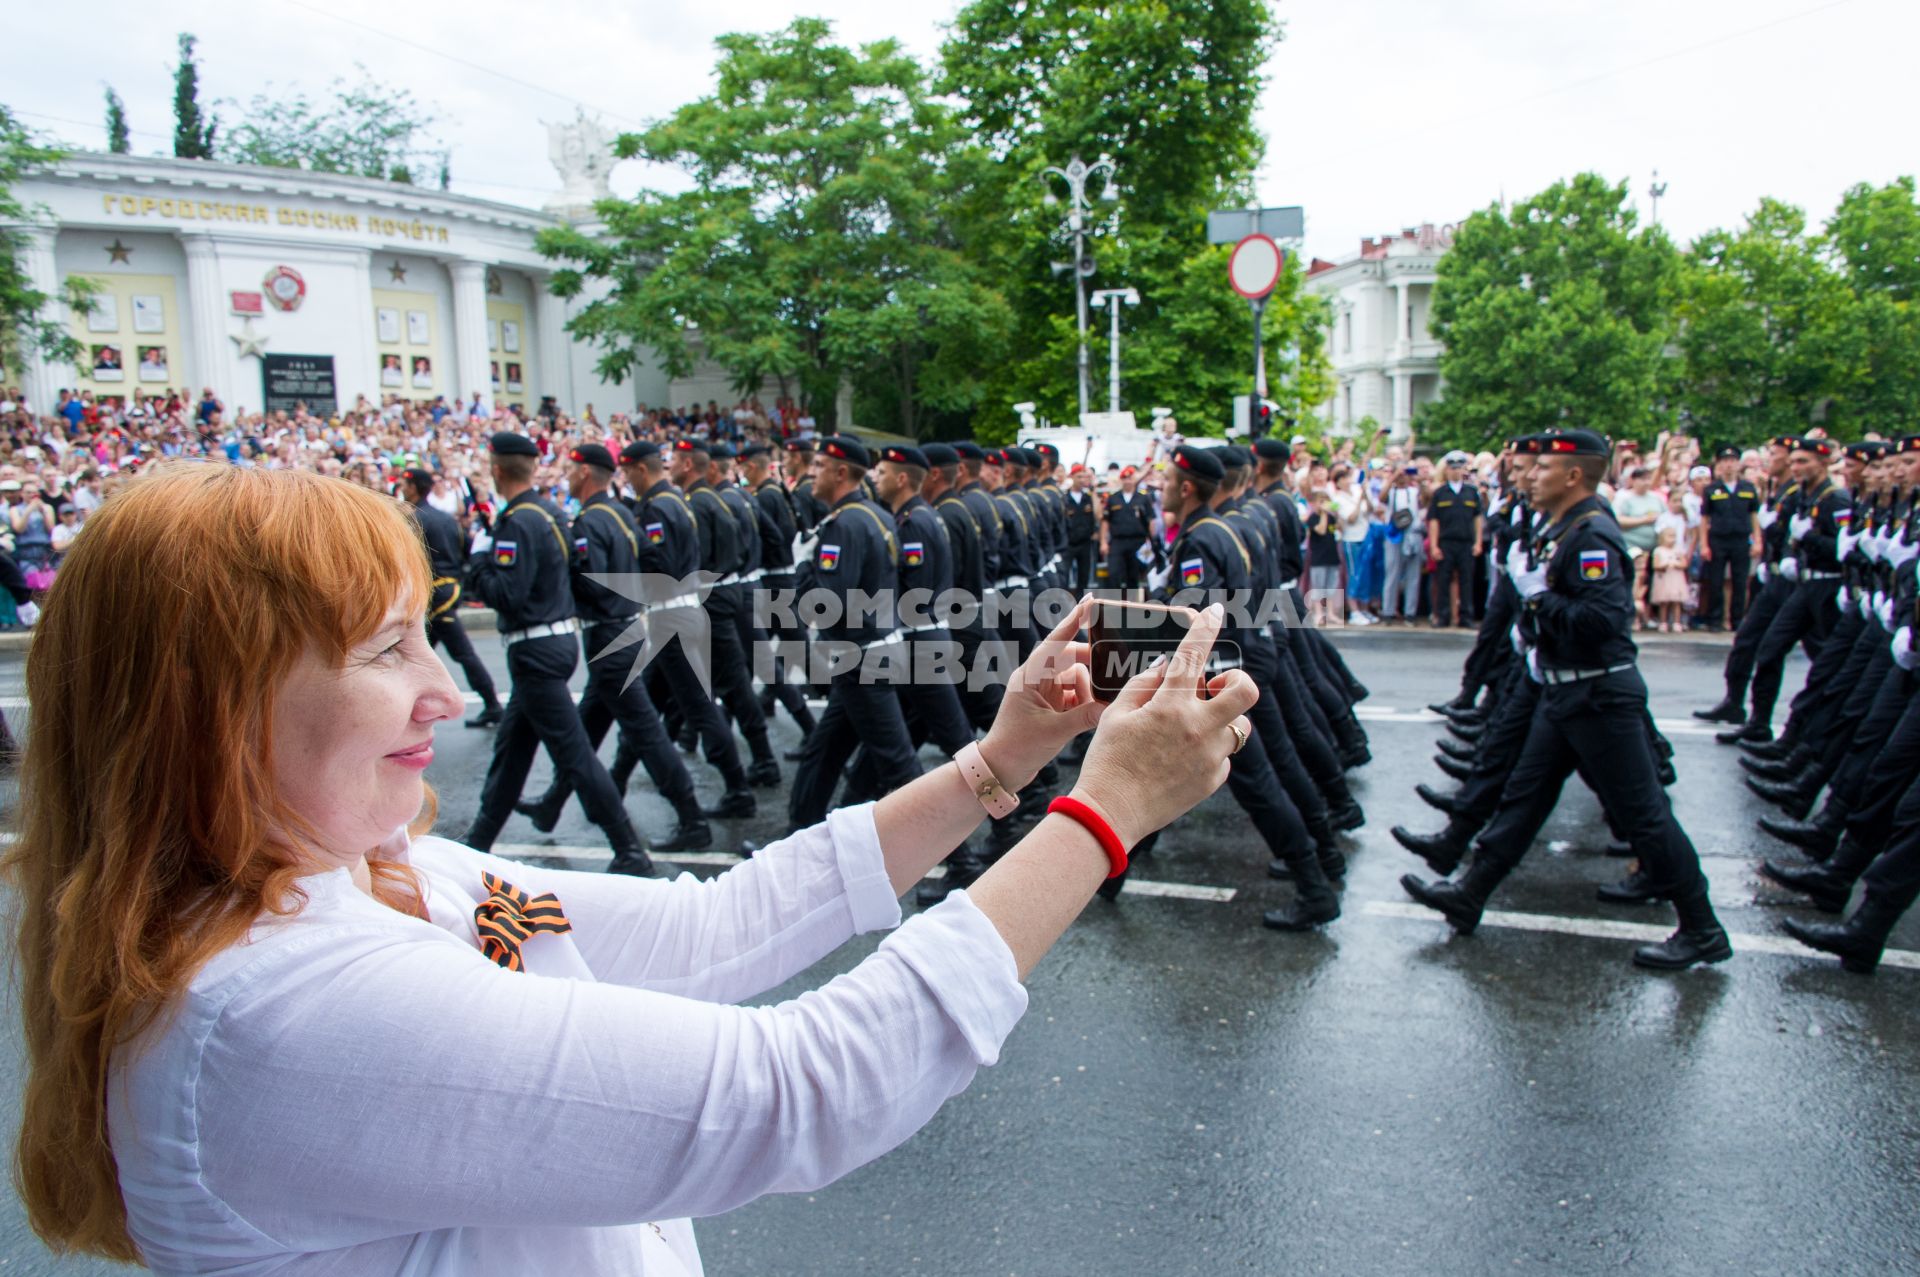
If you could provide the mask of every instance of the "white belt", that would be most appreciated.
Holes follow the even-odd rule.
[[[935,622],[922,625],[904,627],[897,633],[904,634],[913,634],[939,630],[947,630],[951,627],[943,622]]]
[[[1029,580],[1023,576],[1009,576],[996,583],[993,588],[1003,592],[1013,589],[1023,589],[1029,587]]]
[[[896,629],[889,634],[881,638],[860,645],[861,650],[873,650],[905,641],[903,631]]]
[[[744,574],[732,573],[728,574],[715,583],[718,587],[737,584],[745,584],[761,580],[764,574],[764,569],[757,569]]]
[[[1632,661],[1601,669],[1571,670],[1543,669],[1541,674],[1545,682],[1557,685],[1600,678],[1615,673],[1627,671],[1635,668]]]
[[[1834,572],[1803,570],[1799,574],[1799,579],[1803,581],[1808,580],[1820,580],[1839,579],[1843,574],[1835,570]]]
[[[1297,588],[1299,584],[1299,579],[1295,578],[1280,583],[1277,589],[1285,591]]]
[[[1061,562],[1061,556],[1056,553],[1048,562],[1042,570],[1043,574],[1057,571]]]
[[[564,621],[530,627],[522,630],[502,632],[500,636],[504,646],[525,640],[577,633],[580,627],[578,618],[571,618]]]
[[[648,604],[643,610],[647,612],[653,612],[701,606],[699,598],[696,594],[687,594],[672,597],[662,601]]]

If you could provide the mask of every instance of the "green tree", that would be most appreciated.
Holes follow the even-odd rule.
[[[431,132],[437,117],[406,89],[379,82],[359,63],[356,83],[337,77],[318,103],[299,89],[255,94],[238,123],[225,132],[219,157],[230,162],[340,173],[411,183],[414,171],[426,172],[436,164],[444,175],[447,153]]]
[[[1649,437],[1672,421],[1666,354],[1681,274],[1681,256],[1659,227],[1639,229],[1625,189],[1590,172],[1555,185],[1506,211],[1495,205],[1470,215],[1438,267],[1430,330],[1445,345],[1440,364],[1447,396],[1422,408],[1418,431],[1427,443],[1486,448],[1502,437],[1562,425],[1578,425],[1616,436]]]
[[[116,91],[110,86],[105,86],[106,128],[109,152],[113,154],[130,154],[129,127],[123,103]]]
[[[1830,416],[1835,428],[1853,434],[1875,431],[1888,437],[1912,431],[1915,404],[1920,402],[1920,212],[1914,177],[1908,176],[1880,188],[1860,184],[1847,191],[1826,227],[1824,245],[1833,266],[1851,298],[1852,377],[1838,396]]]
[[[203,117],[198,99],[198,65],[195,59],[196,38],[187,32],[178,36],[179,59],[174,78],[175,91],[174,102],[175,127],[174,153],[177,158],[214,159],[217,120],[210,114]]]
[[[36,352],[48,358],[70,362],[78,358],[82,348],[65,326],[48,314],[49,302],[57,301],[84,314],[94,291],[81,281],[66,281],[55,298],[37,288],[21,262],[27,233],[21,228],[37,220],[42,211],[23,204],[15,193],[15,184],[26,172],[52,164],[60,158],[60,152],[41,145],[4,105],[0,105],[0,366],[16,376],[25,355]],[[34,404],[36,411],[51,411],[52,404]]]
[[[1143,302],[1123,315],[1124,404],[1142,417],[1152,404],[1174,407],[1184,429],[1218,431],[1229,421],[1230,397],[1252,389],[1252,338],[1249,310],[1226,284],[1226,250],[1207,244],[1204,217],[1210,209],[1251,203],[1251,174],[1264,146],[1252,118],[1263,83],[1261,70],[1281,32],[1265,0],[979,0],[960,11],[943,52],[943,90],[958,99],[969,131],[999,159],[968,237],[987,258],[1015,313],[1017,358],[990,370],[977,429],[983,438],[1005,438],[1015,429],[1010,404],[1031,399],[1053,419],[1071,420],[1077,408],[1077,336],[1071,279],[1053,274],[1050,263],[1071,257],[1059,208],[1046,204],[1045,167],[1108,153],[1118,160],[1117,204],[1096,203],[1092,287],[1134,286]],[[1325,395],[1327,373],[1319,305],[1300,294],[1300,272],[1290,268],[1268,307],[1265,324],[1271,395],[1293,416]],[[1279,354],[1295,343],[1302,349],[1302,376],[1283,376]],[[1105,364],[1106,326],[1095,323],[1090,334],[1094,368]],[[1104,407],[1103,378],[1095,371],[1092,406]]]
[[[1693,244],[1678,307],[1681,399],[1705,436],[1744,444],[1774,434],[1800,432],[1827,419],[1829,405],[1847,390],[1858,354],[1854,302],[1840,276],[1829,267],[1801,209],[1767,198],[1738,231],[1711,231]]]
[[[982,378],[1001,358],[1009,326],[1004,300],[985,281],[960,230],[959,212],[973,201],[984,165],[946,108],[934,100],[924,70],[892,40],[850,49],[832,43],[829,23],[800,18],[778,34],[723,36],[716,90],[644,132],[620,137],[617,154],[679,166],[693,184],[685,193],[601,202],[605,232],[592,238],[569,228],[542,233],[542,251],[569,264],[555,272],[553,287],[561,296],[578,296],[594,280],[597,294],[570,323],[570,331],[600,346],[602,375],[621,379],[649,347],[672,375],[684,375],[702,351],[728,370],[743,391],[772,378],[812,403],[832,402],[843,378],[855,382],[856,404],[879,405],[898,429],[913,435],[943,414],[964,414],[978,400]]]

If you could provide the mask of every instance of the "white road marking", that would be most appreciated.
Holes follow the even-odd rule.
[[[1490,910],[1483,914],[1481,925],[1601,939],[1659,942],[1668,938],[1672,926]],[[1790,937],[1731,931],[1729,937],[1736,954],[1753,953],[1803,957],[1829,957],[1798,943]],[[1368,901],[1361,910],[1366,915],[1445,924],[1440,914],[1412,902]],[[1920,952],[1887,949],[1881,965],[1920,970]]]
[[[492,853],[510,859],[554,859],[601,867],[611,861],[611,852],[606,848],[574,845],[496,844]],[[1232,888],[1128,878],[1121,895],[1228,903],[1236,897],[1236,891]],[[742,863],[744,859],[730,852],[663,853],[662,858],[677,864],[728,867]],[[945,867],[937,864],[926,876],[930,880],[944,877]]]

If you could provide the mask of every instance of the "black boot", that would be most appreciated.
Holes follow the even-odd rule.
[[[706,849],[713,844],[712,830],[696,798],[676,804],[676,826],[672,834],[657,844],[655,848],[663,854]]]
[[[923,879],[916,888],[915,899],[922,907],[938,904],[953,891],[964,889],[972,885],[988,869],[987,862],[967,843],[953,852],[944,860],[945,872],[943,877]]]
[[[1436,740],[1435,744],[1440,753],[1456,760],[1470,765],[1477,756],[1477,747],[1444,736]]]
[[[1905,900],[1888,897],[1869,889],[1852,916],[1841,924],[1810,923],[1788,918],[1783,923],[1783,929],[1804,945],[1840,957],[1843,969],[1858,974],[1870,974],[1877,968],[1891,931],[1912,901],[1910,893]]]
[[[614,855],[607,872],[639,877],[661,877],[660,869],[652,859],[627,818],[623,815],[613,824],[604,828]]]
[[[1348,832],[1361,827],[1365,822],[1364,811],[1349,792],[1343,800],[1330,806],[1328,816],[1330,827],[1337,832]]]
[[[1444,717],[1453,722],[1471,725],[1483,724],[1487,718],[1486,711],[1476,706],[1471,706],[1464,708],[1455,708],[1448,706],[1438,710]]]
[[[702,813],[704,817],[720,819],[753,817],[757,811],[757,804],[754,794],[741,783],[729,787],[715,806],[703,809]]]
[[[1291,869],[1295,885],[1295,898],[1286,908],[1265,911],[1262,925],[1269,929],[1296,932],[1314,929],[1340,916],[1340,902],[1320,864],[1316,849],[1308,847],[1282,857]]]
[[[1428,708],[1435,713],[1445,715],[1451,710],[1455,711],[1468,709],[1473,707],[1475,696],[1464,691],[1448,702],[1429,704]]]
[[[1738,744],[1742,742],[1759,743],[1770,743],[1773,739],[1771,728],[1766,723],[1756,720],[1750,720],[1744,723],[1715,734],[1715,740],[1722,744]]]
[[[1693,717],[1709,722],[1716,722],[1731,725],[1740,725],[1746,721],[1746,715],[1741,705],[1729,697],[1710,709],[1693,711]]]
[[[1484,723],[1464,723],[1449,721],[1448,730],[1455,736],[1461,740],[1470,743],[1477,743],[1484,734],[1486,727]]]
[[[1853,880],[1850,876],[1843,876],[1823,865],[1802,866],[1786,865],[1770,860],[1763,860],[1760,871],[1763,877],[1809,898],[1818,910],[1836,915],[1843,912],[1852,892]]]
[[[1416,834],[1400,826],[1394,826],[1390,831],[1393,838],[1404,848],[1421,858],[1437,874],[1443,877],[1450,875],[1465,858],[1470,840],[1450,822],[1439,834],[1428,835]]]
[[[1637,863],[1621,881],[1601,885],[1596,888],[1596,898],[1603,903],[1626,904],[1644,904],[1657,903],[1662,897],[1653,887],[1652,878]]]
[[[1702,963],[1716,963],[1728,960],[1733,953],[1729,940],[1711,908],[1705,884],[1701,884],[1674,897],[1674,905],[1679,924],[1678,928],[1665,942],[1640,946],[1634,951],[1632,960],[1635,965],[1658,970],[1680,970]]]
[[[1817,861],[1824,861],[1832,855],[1844,830],[1844,820],[1828,816],[1831,803],[1810,820],[1797,820],[1769,815],[1760,817],[1757,823],[1762,830],[1779,839],[1801,849],[1811,858]]]
[[[535,829],[543,834],[552,832],[555,828],[562,811],[567,794],[555,785],[534,801],[518,800],[514,803],[514,809],[517,813],[529,817]]]
[[[1423,782],[1415,785],[1416,795],[1429,806],[1449,816],[1457,815],[1458,804],[1455,795],[1434,789]]]
[[[752,761],[747,772],[748,783],[754,787],[767,788],[780,786],[782,775],[767,736],[764,732],[748,741]]]
[[[1469,765],[1447,756],[1437,756],[1434,760],[1435,764],[1444,774],[1458,781],[1464,782],[1470,778],[1474,769]]]
[[[1491,892],[1504,878],[1506,870],[1494,866],[1483,857],[1475,858],[1459,881],[1438,880],[1430,883],[1411,874],[1400,877],[1401,885],[1417,902],[1442,914],[1458,935],[1471,935],[1478,925]]]
[[[1777,782],[1791,779],[1802,773],[1817,761],[1812,751],[1804,746],[1798,746],[1787,757],[1779,759],[1760,758],[1750,753],[1741,753],[1738,759],[1740,766],[1748,773],[1758,779]]]
[[[1780,783],[1759,780],[1747,776],[1746,783],[1748,788],[1757,795],[1777,805],[1789,816],[1795,819],[1804,819],[1810,811],[1818,791],[1810,791],[1797,782]]]
[[[502,720],[502,708],[497,702],[492,704],[483,706],[481,712],[473,718],[466,720],[464,725],[470,728],[480,728],[496,726]]]
[[[1792,746],[1783,740],[1762,739],[1757,741],[1738,741],[1742,753],[1765,761],[1777,761],[1785,758],[1792,750]]]

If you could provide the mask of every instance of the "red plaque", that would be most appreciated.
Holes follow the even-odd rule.
[[[253,315],[258,316],[264,314],[264,297],[261,292],[247,291],[231,291],[230,296],[231,312],[237,315]]]

